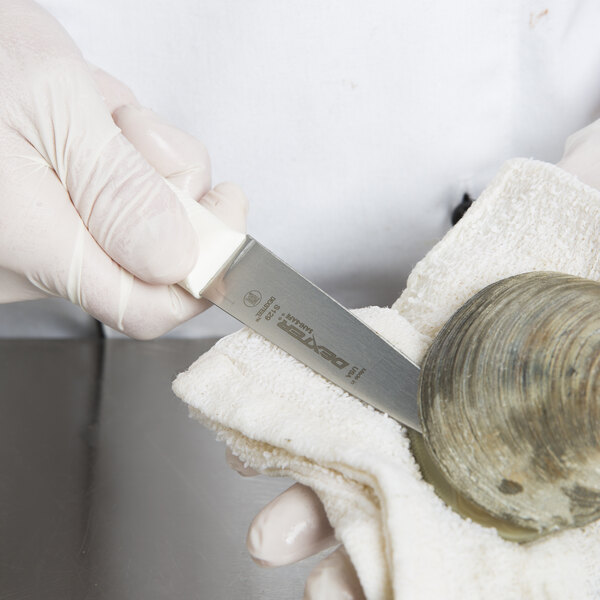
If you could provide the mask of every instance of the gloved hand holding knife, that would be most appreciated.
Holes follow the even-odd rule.
[[[211,189],[210,162],[206,149],[198,140],[170,125],[139,104],[132,92],[115,78],[87,64],[69,36],[51,16],[33,2],[9,0],[0,5],[0,151],[0,303],[55,296],[67,298],[104,323],[133,337],[146,339],[158,336],[209,307],[174,285],[185,277],[199,259],[199,241],[178,195],[200,203],[234,229],[244,230],[248,202],[239,188],[230,184]]]

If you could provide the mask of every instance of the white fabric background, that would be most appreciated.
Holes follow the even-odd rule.
[[[42,4],[62,22],[90,60],[128,83],[142,102],[201,139],[210,150],[216,182],[229,179],[244,186],[251,203],[249,230],[256,238],[349,307],[391,303],[402,291],[409,270],[450,226],[450,213],[466,190],[476,197],[506,158],[523,155],[556,162],[567,135],[591,121],[600,105],[600,4],[592,0],[576,2],[506,0],[438,2],[331,0],[322,1],[230,0],[107,0],[76,3],[68,0],[43,0]],[[12,335],[27,335],[28,323],[38,337],[50,326],[48,313],[36,320],[33,308],[0,305],[0,336],[10,322]],[[239,327],[213,309],[176,331],[176,335],[200,336],[221,334]],[[84,335],[89,329],[77,313],[69,324],[61,316],[64,335]],[[19,321],[9,318],[19,309]]]

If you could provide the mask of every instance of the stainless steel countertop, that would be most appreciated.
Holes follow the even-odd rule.
[[[290,480],[241,477],[226,467],[223,444],[215,442],[214,434],[188,418],[186,406],[174,396],[169,386],[174,376],[213,344],[213,340],[125,341],[38,341],[0,341],[0,600],[42,599],[173,600],[301,599],[305,578],[317,559],[281,569],[260,569],[245,552],[245,534],[252,517],[268,501],[291,484]]]

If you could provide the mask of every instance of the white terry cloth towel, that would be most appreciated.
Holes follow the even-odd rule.
[[[366,406],[246,328],[221,340],[174,381],[173,391],[189,405],[191,415],[215,431],[243,461],[265,474],[290,476],[316,490],[340,541],[346,546],[368,600],[561,599],[600,598],[600,522],[521,545],[500,539],[495,529],[483,527],[459,516],[443,503],[423,479],[409,449],[405,429],[394,420]],[[600,238],[600,193],[555,166],[532,160],[518,159],[508,162],[466,215],[413,270],[403,294],[391,308],[369,307],[355,313],[410,357],[420,363],[432,338],[452,313],[472,295],[496,280],[526,271],[541,270],[558,271],[600,280],[598,245]]]

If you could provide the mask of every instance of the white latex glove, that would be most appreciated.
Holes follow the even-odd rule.
[[[172,285],[184,279],[198,258],[198,239],[174,190],[178,188],[202,203],[233,227],[244,230],[247,203],[240,189],[228,183],[210,191],[210,164],[206,150],[199,141],[161,121],[154,113],[141,107],[129,89],[112,77],[88,65],[64,29],[39,6],[28,0],[5,0],[0,3],[0,211],[0,303],[52,296],[65,297],[99,320],[131,336],[143,339],[156,337],[204,310],[209,304]]]
[[[309,488],[300,484],[295,484],[263,508],[251,523],[247,538],[248,552],[259,565],[272,567],[286,565],[308,557],[336,544],[334,532],[326,517],[324,509],[316,494]],[[365,600],[357,575],[348,556],[343,547],[339,547],[313,569],[306,583],[304,600]],[[565,146],[565,152],[558,166],[575,175],[586,184],[600,189],[600,119],[569,137]],[[244,475],[251,475],[257,473],[246,467],[228,451],[227,460],[232,468]]]

